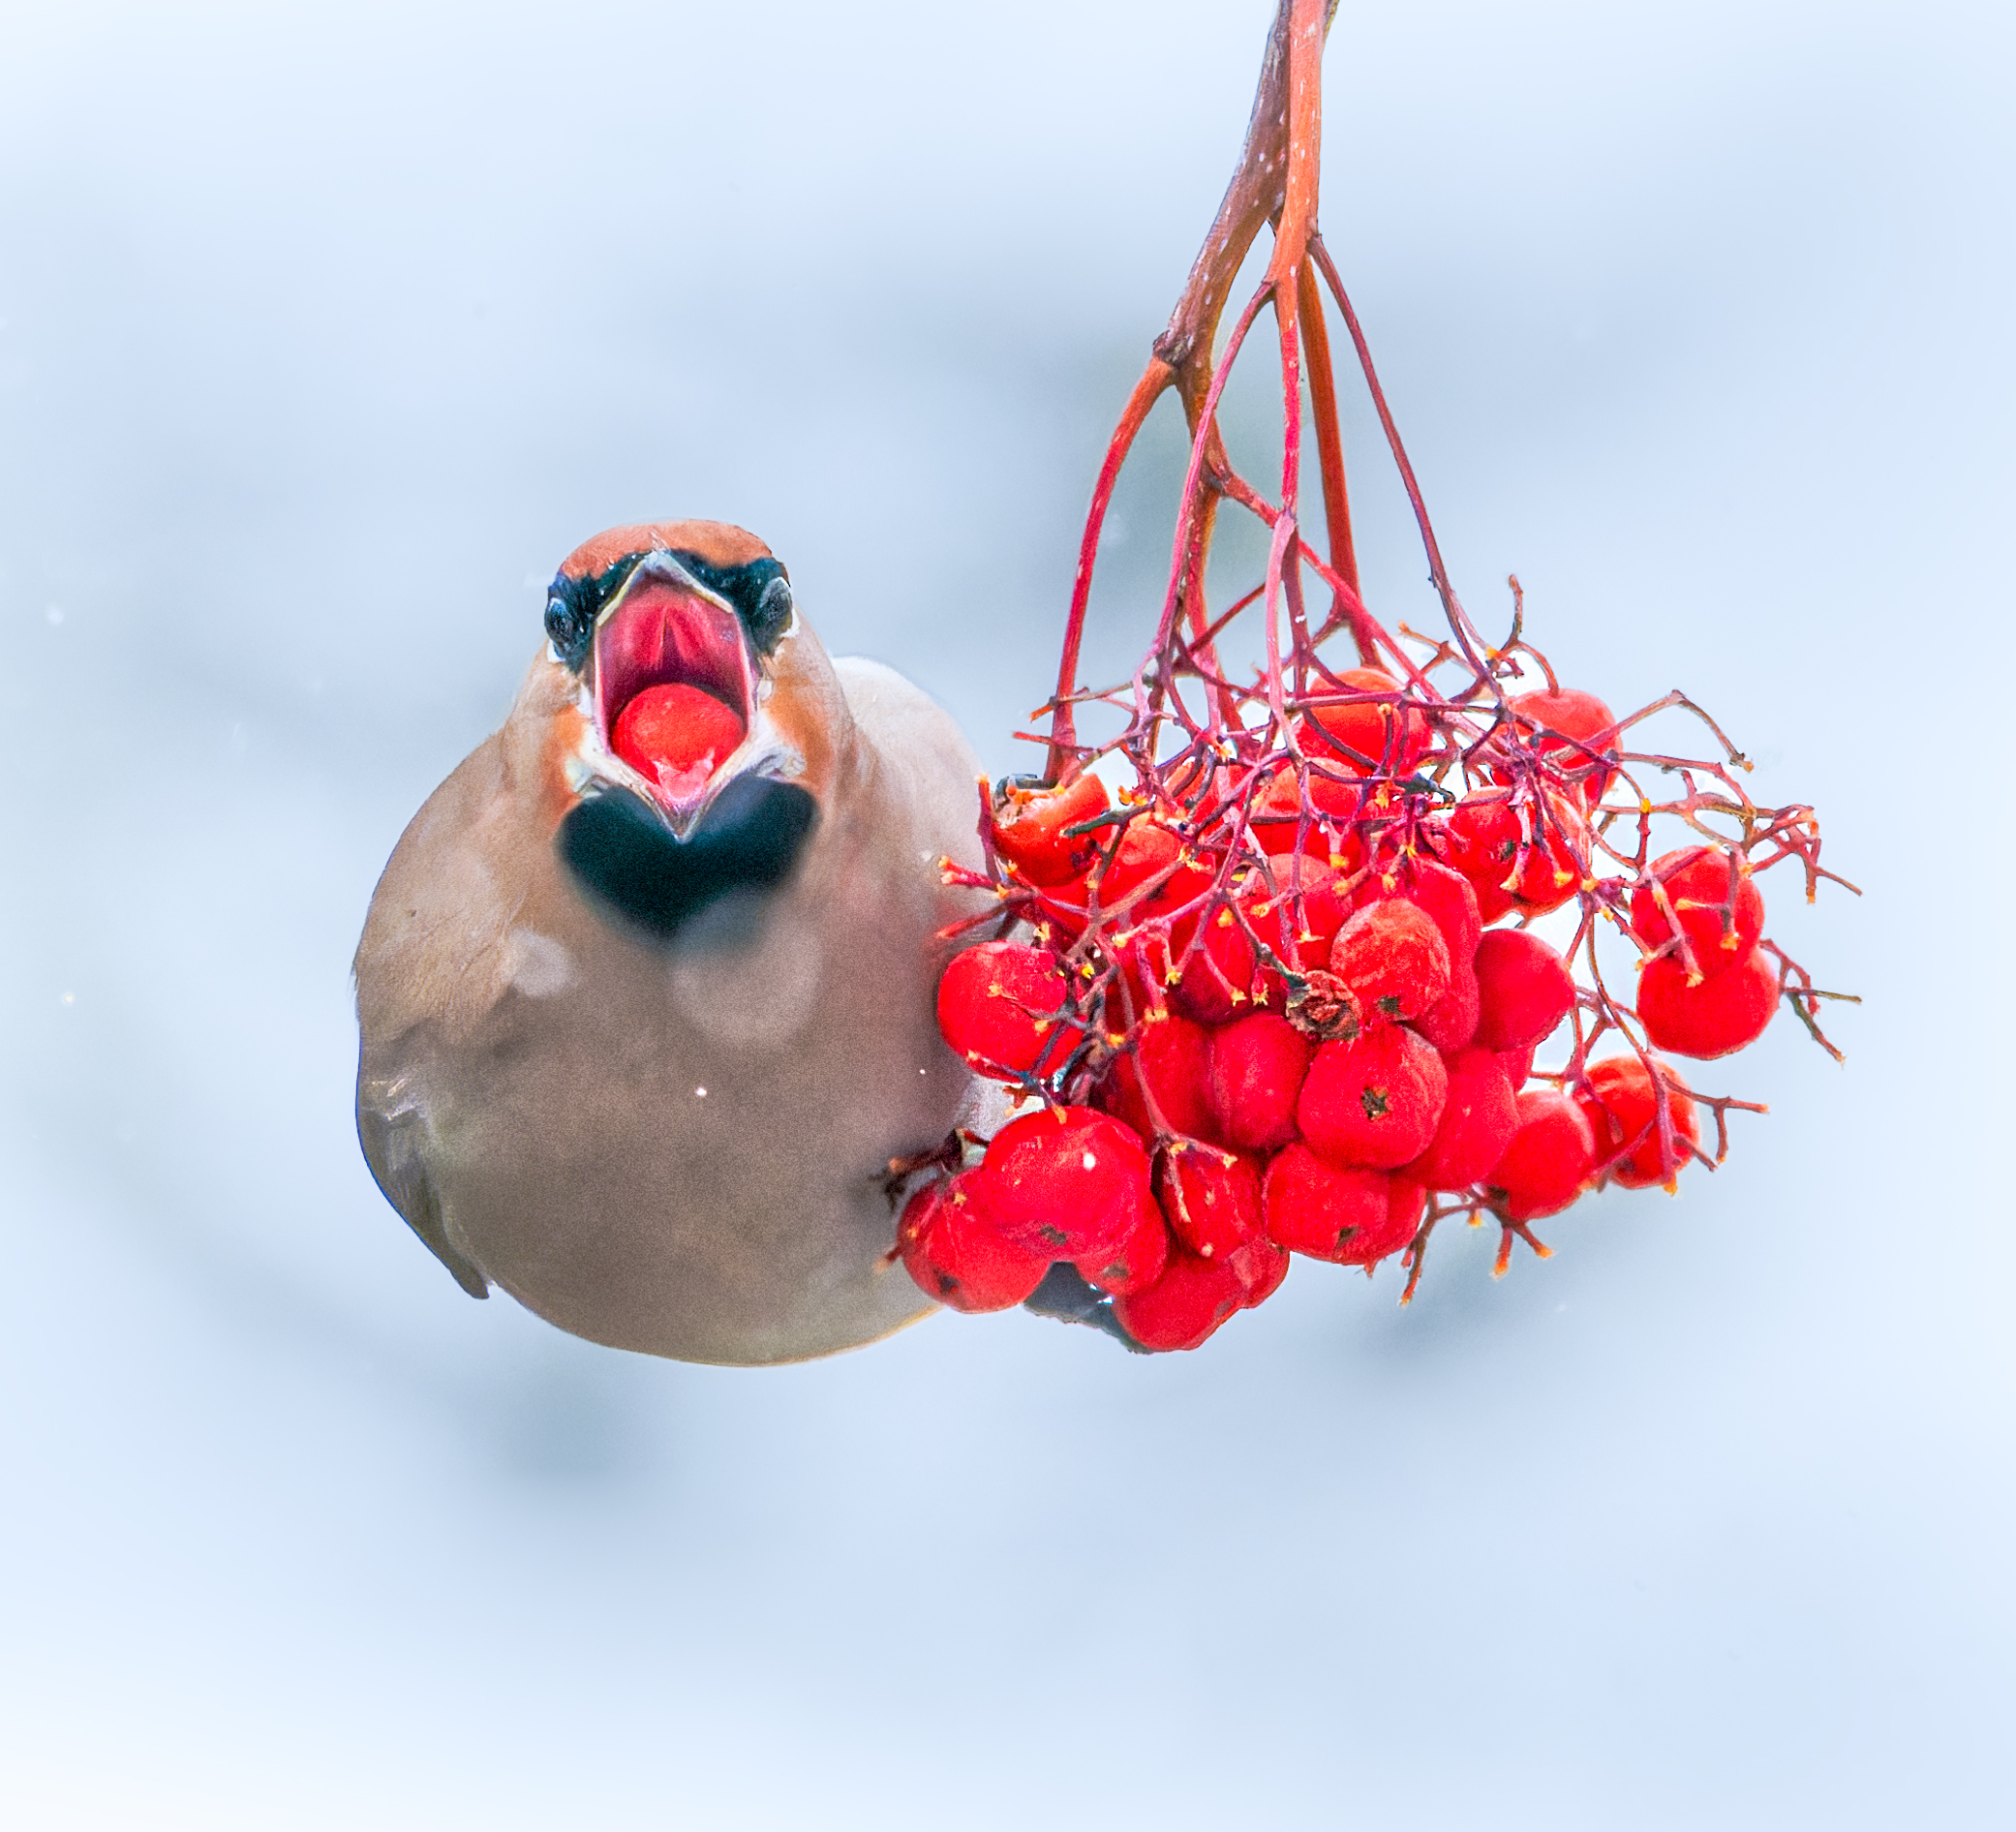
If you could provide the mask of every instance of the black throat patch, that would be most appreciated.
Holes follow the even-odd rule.
[[[776,888],[788,876],[817,820],[817,803],[805,788],[764,778],[743,777],[726,785],[688,840],[676,840],[639,798],[626,790],[610,790],[583,800],[565,818],[555,840],[562,858],[577,881],[597,901],[657,938],[668,939],[710,903],[733,890]]]

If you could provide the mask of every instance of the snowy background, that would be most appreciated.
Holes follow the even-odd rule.
[[[1421,1298],[1313,1265],[1199,1355],[1144,1361],[1033,1318],[938,1319],[867,1354],[767,1373],[697,1369],[606,1353],[457,1291],[373,1189],[351,1136],[348,960],[377,873],[408,815],[501,715],[539,638],[540,584],[588,533],[658,514],[733,518],[771,540],[830,647],[893,660],[954,707],[996,770],[1025,766],[1006,736],[1046,693],[1084,501],[1106,431],[1175,295],[1236,152],[1271,0],[1024,0],[1018,6],[0,5],[0,1817],[22,1827],[1825,1827],[2004,1824],[2016,1642],[2008,1101],[2010,816],[1991,775],[2011,609],[2011,26],[1992,4],[1347,0],[1329,52],[1325,213],[1467,599],[1495,622],[1511,568],[1563,674],[1625,707],[1684,684],[1758,757],[1757,795],[1819,804],[1830,862],[1869,891],[1806,910],[1774,886],[1772,930],[1864,1007],[1840,1014],[1841,1071],[1785,1020],[1726,1076],[1774,1109],[1681,1193],[1586,1202],[1495,1285],[1485,1237],[1440,1238]],[[1431,613],[1410,530],[1355,404],[1347,429],[1374,607],[1420,623]],[[1118,531],[1097,655],[1131,653],[1173,442],[1156,433]]]

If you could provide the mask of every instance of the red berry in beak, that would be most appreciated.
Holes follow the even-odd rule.
[[[719,766],[741,744],[747,728],[740,715],[712,694],[683,683],[670,682],[645,687],[624,705],[611,732],[611,747],[617,756],[675,802],[689,802],[702,790]]]

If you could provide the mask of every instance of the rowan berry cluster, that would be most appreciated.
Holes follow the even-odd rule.
[[[1021,1304],[1061,1261],[1107,1296],[1126,1335],[1146,1349],[1191,1348],[1279,1287],[1294,1253],[1354,1267],[1405,1256],[1411,1296],[1430,1231],[1451,1213],[1499,1221],[1501,1271],[1515,1237],[1545,1253],[1528,1227],[1602,1185],[1671,1187],[1690,1160],[1720,1161],[1732,1098],[1698,1096],[1665,1056],[1718,1058],[1756,1040],[1787,997],[1811,1026],[1817,997],[1803,972],[1764,939],[1758,870],[1791,857],[1817,882],[1817,836],[1807,809],[1765,810],[1695,782],[1704,773],[1725,787],[1728,767],[1626,750],[1628,727],[1592,694],[1556,687],[1450,699],[1374,668],[1311,681],[1281,735],[1219,725],[1115,797],[1088,771],[1056,787],[1002,785],[983,822],[1011,932],[957,954],[938,988],[939,1025],[964,1061],[1039,1104],[996,1133],[978,1158],[916,1193],[900,1222],[900,1252],[923,1289],[959,1310]],[[1606,923],[1640,955],[1634,1011],[1619,1007],[1604,985],[1594,943]],[[1646,767],[1682,773],[1689,795],[1658,807],[1638,790]],[[1573,903],[1581,919],[1563,949],[1526,925]],[[1650,856],[1656,815],[1688,824],[1696,843]],[[1485,687],[1525,654],[1523,642],[1486,667]],[[1700,1142],[1703,1108],[1719,1124],[1713,1157]],[[1735,813],[1732,838],[1709,821]]]
[[[1432,1230],[1452,1214],[1500,1224],[1499,1272],[1531,1225],[1604,1185],[1674,1188],[1682,1170],[1725,1158],[1729,1111],[1759,1107],[1695,1088],[1668,1058],[1715,1059],[1747,1046],[1787,1004],[1818,1043],[1820,989],[1764,934],[1760,874],[1794,861],[1810,901],[1822,878],[1818,823],[1805,805],[1760,809],[1741,786],[1750,764],[1698,707],[1677,691],[1620,719],[1595,694],[1565,687],[1525,635],[1518,580],[1509,635],[1490,644],[1458,601],[1358,319],[1316,225],[1325,0],[1280,0],[1244,152],[1186,287],[1110,443],[1086,520],[1040,779],[982,791],[983,874],[946,866],[947,880],[992,893],[991,910],[951,932],[994,931],[954,958],[939,986],[938,1022],[953,1049],[1034,1106],[989,1140],[957,1140],[901,1215],[898,1251],[925,1291],[959,1310],[1004,1309],[1067,1277],[1110,1326],[1144,1349],[1191,1348],[1278,1288],[1294,1255],[1368,1267],[1399,1254],[1412,1297]],[[1179,399],[1192,439],[1156,633],[1131,681],[1095,690],[1077,684],[1079,655],[1103,522],[1132,443],[1163,393]],[[1448,633],[1389,631],[1359,595],[1324,291],[1348,335],[1421,538]],[[1216,418],[1226,382],[1263,308],[1280,335],[1281,470],[1272,501],[1237,470]],[[1219,511],[1248,511],[1268,532],[1266,577],[1221,614],[1207,609],[1206,564]],[[1639,748],[1643,722],[1663,713],[1698,718],[1720,748],[1708,760]],[[1234,278],[1263,225],[1275,238],[1265,277],[1217,348]],[[1612,992],[1598,937],[1635,950],[1635,992]],[[1305,432],[1318,459],[1321,509],[1301,499]],[[1081,738],[1080,716],[1118,727],[1102,742]]]

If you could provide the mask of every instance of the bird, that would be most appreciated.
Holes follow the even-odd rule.
[[[830,657],[795,604],[787,570],[759,538],[725,522],[673,521],[614,528],[582,544],[563,564],[546,598],[545,638],[504,722],[430,796],[400,838],[372,898],[352,966],[360,1040],[355,1118],[365,1158],[382,1194],[472,1297],[498,1287],[561,1328],[612,1347],[721,1365],[809,1359],[877,1340],[936,1308],[893,1256],[897,1180],[969,1125],[987,1125],[990,1094],[937,1033],[934,988],[954,944],[941,933],[976,913],[976,893],[949,884],[943,863],[979,868],[977,758],[953,718],[896,671],[873,660]]]

